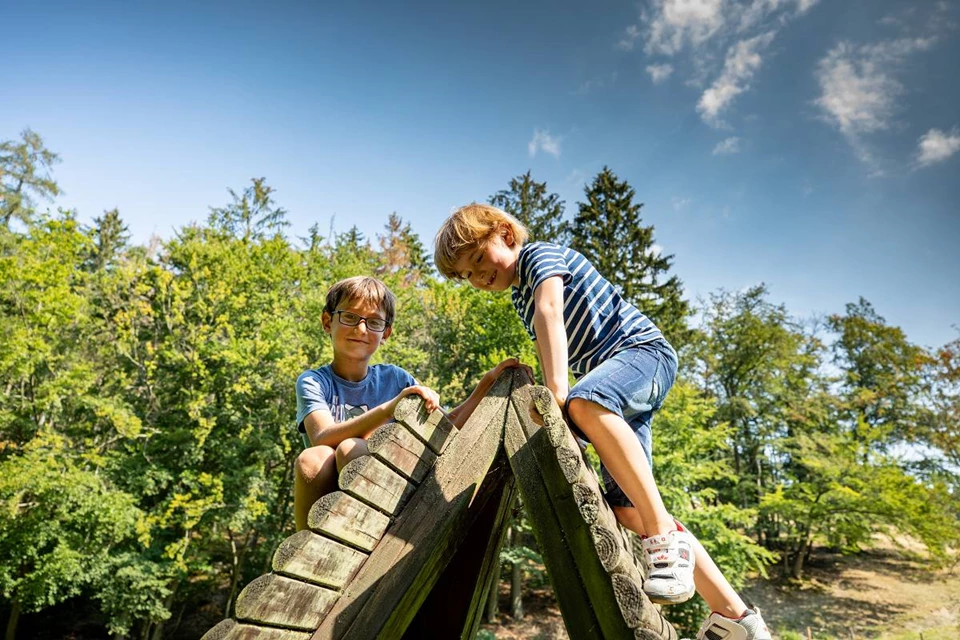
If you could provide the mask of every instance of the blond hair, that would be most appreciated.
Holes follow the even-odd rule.
[[[528,231],[515,217],[494,206],[480,203],[471,203],[456,210],[443,224],[437,233],[435,239],[434,263],[441,274],[450,279],[463,279],[456,271],[456,262],[464,253],[486,245],[492,236],[505,226],[510,230],[516,243],[521,245],[528,239]]]
[[[324,311],[331,314],[343,303],[355,301],[374,305],[384,313],[387,324],[392,326],[395,315],[395,296],[383,282],[376,278],[364,276],[356,276],[339,281],[332,286],[327,293]]]

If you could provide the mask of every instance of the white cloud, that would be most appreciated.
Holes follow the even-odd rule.
[[[810,11],[821,0],[648,0],[641,10],[639,24],[628,26],[618,44],[621,49],[634,50],[642,37],[645,54],[672,57],[687,53],[687,65],[670,64],[672,73],[678,68],[689,69],[688,76],[682,79],[685,84],[707,90],[701,94],[697,108],[703,118],[715,126],[722,126],[719,114],[730,106],[736,97],[750,88],[750,81],[763,62],[760,55],[785,25]],[[646,69],[656,83],[666,78],[663,73],[653,70],[663,65],[652,65]]]
[[[724,155],[735,154],[740,151],[740,137],[728,137],[716,145],[712,151],[712,155]]]
[[[706,91],[702,94],[697,106],[697,110],[704,121],[714,126],[721,126],[720,113],[725,110],[736,97],[750,88],[749,82],[763,63],[759,52],[768,46],[775,36],[775,32],[771,31],[736,43],[727,53],[722,73]]]
[[[639,27],[635,25],[629,25],[626,29],[623,37],[617,44],[618,48],[627,51],[633,50],[636,41],[641,35]]]
[[[663,247],[656,243],[652,243],[645,251],[646,255],[654,257],[659,257],[663,252]]]
[[[557,157],[561,154],[560,143],[561,138],[550,134],[548,130],[535,129],[533,137],[528,144],[528,152],[531,158],[535,156],[539,150]]]
[[[673,197],[671,200],[671,204],[674,210],[678,212],[686,208],[691,202],[691,198],[679,197]]]
[[[921,166],[926,166],[947,160],[951,156],[960,151],[960,130],[954,128],[951,132],[946,133],[937,129],[931,129],[920,138],[918,142],[917,163]]]
[[[663,63],[665,64],[658,64],[648,65],[645,70],[649,73],[654,84],[658,84],[666,80],[672,73],[674,69],[671,64]]]
[[[834,126],[847,138],[858,158],[877,169],[877,158],[864,139],[865,135],[889,129],[899,108],[897,99],[905,90],[896,76],[897,69],[908,55],[931,48],[936,38],[903,38],[872,45],[856,47],[846,42],[841,42],[819,61],[816,74],[822,92],[814,102],[821,110],[823,119]]]
[[[667,55],[673,55],[681,51],[687,42],[694,46],[700,45],[720,30],[724,23],[724,0],[653,0],[651,10],[643,15],[642,19],[646,27],[646,53],[659,53]]]

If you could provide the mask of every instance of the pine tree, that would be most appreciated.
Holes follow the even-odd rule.
[[[654,241],[654,226],[644,226],[641,214],[643,204],[634,202],[635,191],[625,180],[621,181],[607,166],[584,189],[586,202],[578,202],[578,211],[572,225],[570,246],[584,255],[620,292],[624,297],[652,319],[675,346],[686,343],[690,337],[686,319],[690,313],[689,302],[683,298],[682,284],[678,276],[669,274],[674,255],[664,255]]]
[[[94,271],[99,271],[111,263],[127,246],[130,236],[127,225],[123,223],[117,207],[109,211],[105,211],[102,217],[94,218],[94,226],[92,230],[94,245],[89,263],[90,269]]]
[[[25,223],[30,221],[35,203],[34,196],[46,199],[51,199],[60,194],[60,189],[49,173],[50,167],[59,161],[59,156],[45,148],[41,137],[30,129],[26,129],[21,134],[22,142],[8,141],[0,142],[0,224],[8,229],[11,219],[18,219]]]
[[[515,217],[528,228],[531,241],[547,241],[565,245],[569,240],[569,225],[563,220],[565,205],[556,193],[548,193],[546,183],[533,180],[529,171],[510,180],[508,189],[502,190],[490,198],[490,203],[502,209]]]
[[[248,243],[265,238],[268,232],[277,233],[290,224],[286,219],[286,209],[275,206],[272,196],[274,189],[265,184],[265,177],[251,179],[252,186],[247,187],[240,196],[232,189],[227,189],[234,201],[224,207],[212,207],[208,220],[211,227],[221,230]]]

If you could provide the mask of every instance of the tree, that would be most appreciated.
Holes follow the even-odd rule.
[[[265,177],[251,179],[252,185],[247,187],[240,196],[232,189],[227,189],[234,201],[224,207],[211,208],[208,220],[210,225],[246,242],[261,239],[269,232],[278,233],[285,227],[289,226],[284,209],[275,206],[272,196],[274,189],[265,183]]]
[[[93,241],[93,248],[90,260],[90,270],[98,271],[104,268],[121,255],[127,247],[130,236],[127,225],[125,225],[120,217],[118,209],[115,208],[109,211],[105,211],[103,216],[94,218],[94,225],[92,229]]]
[[[50,199],[60,194],[60,189],[49,173],[51,167],[59,161],[59,156],[45,148],[41,137],[30,129],[25,129],[21,134],[21,142],[11,140],[0,143],[0,221],[4,228],[9,228],[11,219],[17,219],[25,223],[31,220],[36,202],[35,198]]]
[[[0,462],[0,560],[0,594],[12,604],[6,630],[6,640],[14,639],[20,613],[40,610],[79,594],[86,587],[97,582],[109,569],[111,548],[125,540],[133,538],[139,514],[132,496],[109,487],[99,475],[83,468],[64,438],[47,431],[29,443],[21,453]]]
[[[378,270],[379,274],[402,272],[404,280],[411,283],[418,283],[430,270],[430,260],[419,237],[412,229],[409,223],[405,223],[396,212],[391,213],[385,226],[385,233],[378,238],[381,254],[382,267]]]
[[[829,317],[828,325],[838,336],[833,346],[834,362],[844,373],[842,384],[848,406],[848,426],[862,443],[885,450],[897,441],[906,441],[914,438],[913,425],[918,424],[919,398],[922,387],[924,369],[930,361],[930,356],[920,347],[909,342],[901,328],[889,326],[866,299],[860,298],[858,302],[847,304],[845,315],[835,314]]]
[[[529,170],[524,174],[511,179],[508,188],[498,192],[490,198],[489,202],[517,218],[529,231],[531,241],[547,241],[566,246],[569,240],[569,226],[564,220],[564,203],[556,193],[547,193],[547,183],[534,181]]]
[[[634,202],[635,190],[625,181],[621,181],[609,168],[604,167],[589,186],[584,187],[586,202],[578,202],[578,211],[573,221],[571,247],[584,255],[620,292],[623,297],[649,316],[671,342],[678,346],[687,342],[690,333],[685,322],[690,313],[689,304],[683,297],[682,283],[676,275],[667,275],[672,265],[673,255],[664,255],[654,241],[654,227],[642,225],[641,209],[643,205]]]

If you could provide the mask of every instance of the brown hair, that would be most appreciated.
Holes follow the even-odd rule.
[[[455,267],[457,261],[463,253],[483,246],[497,231],[505,226],[511,231],[515,242],[521,245],[528,239],[528,231],[516,218],[502,210],[491,205],[479,203],[471,203],[456,210],[443,224],[437,233],[435,239],[434,263],[441,274],[450,279],[462,279]]]
[[[324,311],[331,314],[344,302],[355,301],[376,305],[384,314],[387,325],[392,325],[395,315],[395,296],[382,281],[372,277],[362,276],[356,276],[339,281],[333,285],[327,293]]]

